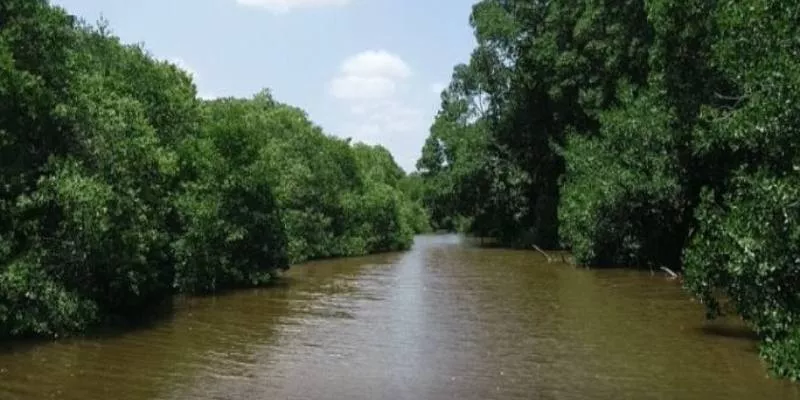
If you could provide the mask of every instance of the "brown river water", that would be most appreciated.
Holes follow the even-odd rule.
[[[800,399],[800,385],[769,379],[751,336],[734,321],[705,322],[702,309],[681,290],[679,282],[645,271],[576,269],[563,263],[548,263],[536,252],[480,248],[452,235],[419,237],[409,252],[317,262],[293,267],[281,283],[271,288],[241,291],[215,297],[175,299],[176,312],[145,327],[96,337],[35,344],[7,344],[0,348],[0,399],[138,400],[145,399],[712,399]]]

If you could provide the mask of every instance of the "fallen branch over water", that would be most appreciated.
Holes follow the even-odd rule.
[[[548,263],[553,262],[553,258],[547,253],[539,247],[538,246],[534,244],[533,247],[535,249],[539,252],[544,255]]]
[[[668,274],[669,274],[672,279],[674,279],[678,277],[678,274],[671,270],[671,269],[662,266],[662,267],[659,268],[664,271]]]

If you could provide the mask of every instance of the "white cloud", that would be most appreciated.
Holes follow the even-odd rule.
[[[344,135],[368,144],[380,144],[387,148],[392,154],[398,164],[407,171],[413,171],[420,150],[428,133],[428,127],[431,116],[426,114],[421,108],[398,99],[380,102],[359,110],[360,114],[352,113],[343,130]]]
[[[339,74],[330,82],[329,91],[335,98],[346,100],[371,100],[388,98],[395,94],[399,82],[411,76],[411,69],[400,57],[384,50],[368,50],[345,59],[341,64]]]
[[[401,134],[412,130],[419,129],[425,130],[423,112],[419,109],[415,107],[398,100],[390,100],[371,105],[363,108],[357,109],[358,113],[353,113],[354,116],[358,116],[359,118],[351,122],[351,127],[361,133],[365,140],[382,138],[389,134]]]
[[[408,78],[411,74],[411,69],[400,57],[385,50],[368,50],[353,56],[347,59],[342,63],[341,70],[342,74],[357,76],[379,76],[391,78]]]
[[[421,148],[427,135],[432,114],[419,105],[418,91],[411,90],[409,79],[413,74],[409,65],[398,56],[385,50],[369,50],[349,57],[342,62],[337,75],[331,81],[328,88],[330,94],[341,102],[347,111],[339,133],[342,137],[352,137],[355,141],[382,145],[391,151],[397,163],[408,171],[413,170]],[[423,89],[424,98],[431,97]]]
[[[350,0],[236,0],[238,4],[245,6],[257,7],[262,8],[274,13],[287,13],[293,9],[304,8],[311,8],[331,6],[343,6],[349,4]]]

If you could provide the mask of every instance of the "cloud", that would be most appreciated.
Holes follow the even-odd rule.
[[[387,135],[401,134],[406,133],[412,130],[425,129],[423,112],[418,108],[410,105],[398,100],[389,100],[368,106],[351,110],[353,115],[359,118],[351,121],[350,127],[361,137],[366,141],[372,141],[376,143]]]
[[[408,171],[412,171],[427,133],[432,115],[426,108],[420,106],[419,92],[410,90],[412,82],[408,79],[413,75],[411,67],[402,58],[385,50],[368,50],[347,58],[341,63],[337,74],[331,81],[328,88],[330,95],[341,102],[346,111],[338,133],[345,137],[352,137],[355,141],[382,145],[390,151],[398,164]],[[425,98],[430,97],[425,90],[421,90]]]
[[[274,13],[287,13],[293,9],[306,8],[313,8],[335,6],[343,6],[349,4],[350,0],[236,0],[239,5],[246,6],[263,8]]]
[[[401,99],[391,99],[360,108],[352,109],[343,129],[344,136],[349,136],[355,140],[369,144],[379,144],[387,148],[392,154],[398,164],[407,171],[413,171],[420,150],[427,136],[431,115],[427,115],[424,109]]]
[[[384,50],[368,50],[345,59],[340,66],[339,74],[332,80],[329,86],[330,93],[338,99],[351,100],[371,100],[388,98],[395,94],[399,82],[411,76],[411,69],[400,57]]]
[[[341,68],[342,73],[349,75],[362,76],[383,76],[391,78],[408,78],[411,74],[411,69],[400,57],[385,50],[368,50],[350,57],[343,62]]]

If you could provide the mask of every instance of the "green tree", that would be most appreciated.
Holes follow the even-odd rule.
[[[686,287],[706,303],[711,317],[727,311],[737,312],[752,326],[762,339],[761,351],[777,375],[796,379],[800,378],[800,362],[797,285],[800,274],[798,267],[798,182],[800,167],[800,131],[800,60],[798,56],[798,10],[785,2],[765,0],[749,0],[741,2],[724,1],[719,3],[715,13],[718,31],[713,44],[712,59],[731,83],[730,89],[713,93],[714,97],[727,103],[726,107],[703,110],[709,123],[697,145],[697,153],[722,177],[717,184],[704,188],[701,204],[696,214],[697,230],[686,251]]]
[[[292,262],[315,258],[405,249],[411,244],[413,233],[424,225],[420,205],[400,191],[405,175],[385,149],[360,146],[329,136],[310,122],[302,110],[275,101],[267,89],[249,99],[222,99],[201,103],[190,76],[176,66],[154,59],[142,47],[125,45],[103,24],[88,27],[45,1],[11,0],[0,2],[0,270],[0,336],[56,335],[80,331],[107,320],[138,315],[177,292],[210,292],[265,283]]]

